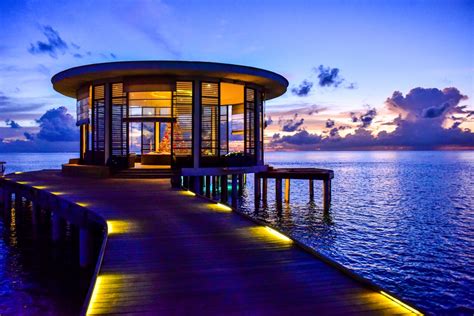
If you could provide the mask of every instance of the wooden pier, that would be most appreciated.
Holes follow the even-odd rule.
[[[310,202],[314,200],[314,181],[318,180],[323,182],[323,197],[322,195],[323,208],[325,212],[329,212],[331,201],[331,181],[334,177],[334,173],[333,170],[313,168],[269,168],[267,171],[261,172],[255,174],[255,183],[254,187],[255,205],[258,209],[260,200],[263,200],[266,204],[267,197],[268,179],[275,179],[275,201],[278,209],[282,207],[282,182],[284,181],[285,185],[284,196],[284,203],[290,203],[290,188],[292,179],[308,180],[308,194]]]
[[[11,211],[13,194],[18,202],[22,197],[33,202],[33,211],[44,208],[51,209],[57,230],[63,219],[81,228],[81,265],[94,264],[96,273],[88,296],[84,304],[83,314],[132,314],[183,315],[194,314],[217,315],[231,314],[236,315],[296,315],[313,314],[330,315],[353,314],[402,314],[414,311],[382,293],[381,289],[352,275],[343,269],[306,249],[296,242],[233,211],[229,207],[197,197],[191,192],[171,188],[168,179],[102,179],[70,178],[62,176],[59,171],[40,171],[10,175],[0,181],[3,192],[5,221]],[[88,229],[102,224],[105,237],[97,262],[90,262],[89,250],[91,241]],[[277,174],[265,173],[268,178]],[[52,239],[60,236],[52,232]],[[204,179],[208,183],[215,180]]]

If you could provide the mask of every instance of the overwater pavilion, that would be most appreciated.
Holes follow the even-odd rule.
[[[77,99],[77,124],[80,128],[80,152],[77,164],[103,166],[121,169],[151,166],[168,166],[174,168],[255,167],[263,165],[264,102],[284,94],[289,83],[283,76],[267,70],[244,66],[207,62],[171,61],[134,61],[94,64],[72,68],[56,74],[52,79],[54,89],[64,95]]]

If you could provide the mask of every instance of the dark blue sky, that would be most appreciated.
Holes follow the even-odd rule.
[[[401,112],[384,103],[396,90],[406,94],[416,87],[441,89],[455,86],[465,98],[458,105],[468,105],[467,110],[472,109],[474,64],[473,57],[474,1],[171,1],[18,1],[2,0],[0,4],[0,124],[0,138],[7,138],[5,119],[13,120],[22,126],[36,128],[38,118],[50,108],[64,106],[71,112],[75,112],[75,102],[54,92],[50,83],[50,77],[61,70],[83,64],[121,60],[164,59],[199,60],[235,63],[260,67],[281,73],[290,80],[290,90],[282,97],[266,104],[273,121],[291,119],[295,113],[305,120],[304,129],[310,133],[330,133],[325,124],[328,119],[334,120],[337,126],[348,126],[338,132],[343,136],[360,127],[352,121],[351,111],[362,117],[369,109],[375,108],[377,115],[367,127],[374,133],[395,130],[396,124],[389,125]],[[454,123],[452,115],[463,116],[457,127],[474,129],[473,117],[466,118],[467,114],[447,111],[441,124],[446,128]],[[321,65],[330,72],[335,68],[339,69],[335,80],[341,84],[321,85]],[[292,88],[296,93],[304,79],[312,85],[303,96],[291,92]],[[269,127],[267,137],[282,131],[278,124]],[[319,111],[317,116],[309,114],[312,108]]]

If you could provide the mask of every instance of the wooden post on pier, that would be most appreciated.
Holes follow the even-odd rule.
[[[206,187],[205,191],[205,195],[207,198],[211,198],[211,176],[205,176],[205,187]]]
[[[331,201],[331,180],[329,179],[323,181],[323,206],[324,212],[328,212],[330,207]]]
[[[236,174],[232,174],[231,176],[232,186],[232,190],[231,203],[233,208],[236,208],[238,203],[237,204],[238,198],[238,190],[239,192],[238,185],[238,179]]]
[[[79,236],[79,253],[80,267],[85,268],[91,265],[92,264],[93,256],[93,244],[92,235],[90,231],[85,227],[80,227]]]
[[[255,210],[257,210],[259,209],[261,193],[260,182],[260,177],[256,174],[255,173],[254,180],[254,196]]]
[[[311,179],[309,181],[309,197],[310,201],[314,201],[314,181],[315,180]]]
[[[227,175],[221,175],[220,178],[220,186],[221,190],[220,195],[220,201],[223,203],[227,203],[228,199],[228,186]]]
[[[281,209],[282,203],[282,179],[280,178],[276,178],[275,181],[275,198],[276,204],[278,209]]]
[[[268,182],[268,178],[264,177],[262,179],[262,201],[265,206],[267,204],[267,200]]]
[[[289,203],[290,201],[290,178],[286,178],[285,181],[285,190],[284,201],[285,203]]]

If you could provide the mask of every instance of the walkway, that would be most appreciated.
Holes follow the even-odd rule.
[[[220,205],[207,202],[186,192],[170,189],[169,180],[161,179],[83,179],[62,177],[58,171],[42,171],[8,176],[11,180],[26,181],[28,186],[41,186],[42,190],[61,193],[60,198],[79,203],[107,220],[109,227],[109,235],[102,263],[87,314],[107,314],[124,313],[167,315],[201,314],[210,315],[231,315],[374,314],[408,313],[406,309],[379,293],[354,280],[295,245],[292,241],[286,241],[274,235],[267,229]]]

